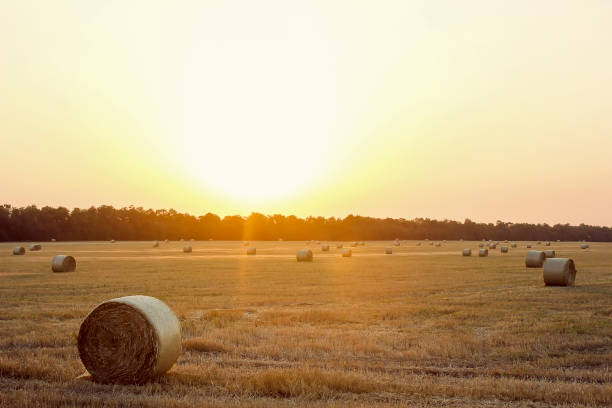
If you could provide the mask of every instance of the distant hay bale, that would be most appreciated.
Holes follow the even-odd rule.
[[[525,262],[525,266],[528,268],[541,268],[546,258],[546,257],[543,251],[533,250],[527,251]]]
[[[360,244],[361,246],[365,246],[365,242],[361,241]]]
[[[21,246],[18,246],[13,248],[13,255],[25,255],[26,250],[25,249],[25,248]]]
[[[530,244],[526,245],[526,248],[532,248],[532,246],[533,245]]]
[[[159,243],[158,241],[154,241],[152,247],[157,248],[155,247],[159,247]]]
[[[277,240],[282,241],[283,241],[283,238],[280,238]]]
[[[429,242],[429,245],[432,246],[434,245],[434,242]]]
[[[589,245],[587,244],[582,244],[581,247],[581,249],[588,249],[589,247]]]
[[[339,243],[335,246],[338,248],[343,248],[343,244],[341,243]]]
[[[191,253],[192,251],[192,247],[190,246],[184,246],[183,248],[183,252],[186,253]]]
[[[549,246],[552,244],[550,242],[546,242],[545,245],[545,246]]]
[[[396,246],[400,246],[400,242],[396,240],[395,242],[394,240],[394,245]]]
[[[325,252],[329,251],[329,245],[327,244],[325,244],[321,246],[321,250]]]
[[[435,245],[435,247],[441,247],[441,243],[440,242],[436,242]]]
[[[182,238],[180,238],[180,242],[184,242],[184,239]]]
[[[392,254],[393,252],[393,251],[392,247],[386,247],[385,250],[385,254]]]
[[[250,247],[248,248],[247,249],[246,254],[249,255],[256,255],[256,248],[254,247]]]
[[[164,242],[167,243],[168,243],[168,239],[165,239]]]
[[[472,253],[470,248],[464,248],[462,252],[462,256],[471,256]]]
[[[32,251],[38,251],[42,250],[42,248],[41,244],[31,244],[29,250]]]
[[[297,262],[312,262],[313,258],[313,254],[311,250],[307,249],[302,249],[297,252],[296,256]]]
[[[486,248],[482,248],[478,250],[480,251],[479,252],[478,256],[481,257],[488,257],[488,249]]]
[[[421,242],[417,242],[416,245],[417,246],[421,246]]]
[[[488,248],[493,250],[494,248],[495,250],[497,245],[494,243],[492,243],[488,245]]]
[[[56,242],[56,239],[55,238],[51,238],[50,242],[51,241],[52,242]]]
[[[352,242],[351,245],[351,247],[357,247],[358,246],[358,242]]]
[[[75,258],[69,255],[56,255],[52,260],[51,264],[51,268],[53,272],[74,272],[76,269],[76,262]]]
[[[547,259],[550,258],[555,258],[556,255],[555,250],[548,250],[544,251],[544,252]]]
[[[248,241],[244,241],[243,244],[243,246],[248,247],[250,244],[250,242]]]
[[[78,335],[78,349],[81,360],[94,381],[102,383],[140,384],[167,372],[175,363],[181,352],[181,330],[180,323],[173,311],[163,302],[155,298],[147,296],[126,296],[105,301],[90,312],[81,325]]]
[[[536,245],[537,243],[537,245],[541,245],[541,241],[537,241]]]
[[[511,247],[513,248],[517,248],[517,244],[515,243],[511,243]]]
[[[347,248],[342,251],[342,257],[352,257],[352,250],[349,248]]]
[[[115,243],[116,242],[115,239],[111,239],[110,243]]]
[[[316,245],[320,245],[322,243],[320,241],[316,241]]]
[[[554,258],[545,260],[543,268],[543,278],[546,286],[571,286],[574,284],[576,273],[575,265],[573,260],[568,258]]]
[[[484,243],[480,242],[478,245],[479,248],[483,248],[484,247]]]
[[[195,240],[192,238],[191,237],[190,242],[193,242]]]
[[[508,246],[501,246],[501,253],[508,253],[509,249]]]

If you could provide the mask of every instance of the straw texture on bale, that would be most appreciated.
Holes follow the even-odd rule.
[[[501,253],[508,253],[508,249],[509,250],[508,246],[501,246]]]
[[[352,242],[351,245],[353,247],[357,247],[358,243],[356,242]]]
[[[555,258],[556,254],[554,250],[545,250],[544,253],[547,259],[550,258]]]
[[[307,249],[302,249],[297,252],[296,257],[297,261],[300,262],[312,262],[313,258],[313,254],[311,250]]]
[[[471,249],[469,248],[465,248],[464,250],[463,248],[462,255],[465,256],[471,256],[472,252],[471,254]]]
[[[532,246],[533,245],[529,244],[525,247],[528,248],[532,248]]]
[[[576,273],[575,265],[573,260],[568,258],[551,258],[553,259],[548,259],[544,262],[543,273],[543,278],[546,286],[571,286],[574,284]]]
[[[246,254],[249,255],[256,255],[256,248],[254,247],[250,247],[248,248],[247,249]]]
[[[436,248],[437,247],[441,247],[441,245],[438,241],[437,243],[435,243]]]
[[[399,241],[395,241],[394,244],[396,246],[400,246],[400,242]]]
[[[75,271],[76,267],[76,262],[75,258],[69,255],[56,255],[52,260],[51,267],[53,272],[71,272]]]
[[[496,249],[496,247],[497,245],[493,243],[492,243],[488,245],[488,248],[491,249]]]
[[[484,242],[483,244],[482,242],[478,244],[479,249],[480,248],[483,248],[484,246]]]
[[[551,243],[550,242],[546,242],[545,246],[546,244],[546,246],[550,246]]]
[[[511,246],[513,248],[517,248],[517,244],[516,243],[512,243]]]
[[[151,246],[155,247],[159,247],[159,243],[158,241],[154,241],[153,245]]]
[[[581,249],[588,249],[589,247],[589,245],[587,244],[582,244],[581,247]]]
[[[352,250],[349,248],[342,250],[342,257],[351,257],[352,255]]]
[[[343,244],[337,244],[336,247],[339,248],[343,248]]]
[[[117,242],[113,239],[109,242],[113,243]]]
[[[393,250],[392,247],[386,247],[385,250],[385,254],[392,254]]]
[[[24,247],[20,246],[13,248],[13,255],[24,255],[26,251]]]
[[[321,250],[324,251],[329,251],[329,245],[325,244],[321,246]]]
[[[525,264],[527,268],[541,268],[546,258],[546,257],[543,251],[531,250],[527,252],[525,260]]]
[[[190,246],[186,246],[183,248],[183,252],[185,253],[189,253],[192,252],[192,247]]]
[[[42,248],[41,244],[32,244],[29,249],[31,251],[38,251],[42,250]]]
[[[482,248],[480,249],[479,250],[479,257],[487,257],[488,255],[488,249],[486,248]]]
[[[181,352],[181,329],[179,321],[174,313],[166,304],[155,298],[147,296],[127,296],[106,301],[90,312],[81,325],[78,336],[78,349],[81,360],[94,381],[105,383],[137,384],[145,382],[168,371],[176,361]]]

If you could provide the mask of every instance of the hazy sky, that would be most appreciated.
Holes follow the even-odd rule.
[[[16,205],[84,207],[103,204],[171,208],[199,215],[209,211],[222,215],[256,212],[345,217],[349,213],[382,217],[425,217],[493,221],[564,222],[612,225],[612,1],[323,1],[319,2],[143,1],[19,1],[5,1],[0,8],[0,201]]]

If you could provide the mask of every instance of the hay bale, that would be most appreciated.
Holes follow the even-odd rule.
[[[256,255],[256,248],[254,247],[249,247],[248,249],[247,247],[246,254],[249,255]]]
[[[38,251],[42,250],[42,248],[41,244],[31,244],[29,248],[30,251]]]
[[[243,246],[248,247],[250,244],[250,242],[248,241],[244,241],[243,244]]]
[[[550,258],[555,258],[556,254],[554,250],[548,250],[544,251],[544,252],[547,259]]]
[[[554,258],[545,260],[543,268],[543,278],[546,286],[571,286],[574,284],[576,273],[575,265],[573,260],[568,258]]]
[[[94,381],[102,383],[139,384],[165,373],[173,366],[181,352],[181,325],[175,314],[166,304],[155,298],[147,296],[126,296],[105,301],[90,312],[81,325],[78,335],[78,349],[81,360]]]
[[[51,241],[52,242],[56,242],[56,239],[55,238],[51,238],[50,242]]]
[[[343,248],[343,244],[341,243],[339,243],[335,246],[338,248]]]
[[[394,244],[394,246],[400,246],[400,242],[399,241],[395,241]]]
[[[351,245],[351,247],[357,247],[358,245],[358,243],[356,242],[352,242]]]
[[[532,246],[533,245],[530,244],[526,245],[526,248],[532,248]]]
[[[385,254],[392,254],[393,250],[392,251],[392,247],[386,247],[385,250]]]
[[[509,250],[508,246],[501,246],[501,253],[508,253],[508,249]]]
[[[329,251],[329,245],[325,244],[321,246],[321,250],[325,252]]]
[[[541,245],[541,241],[537,241],[536,245],[537,243],[537,245]]]
[[[110,242],[111,243],[115,243],[116,242],[115,239],[111,239]]]
[[[191,253],[192,251],[192,247],[190,246],[184,246],[183,248],[183,252],[186,253]]]
[[[302,249],[297,252],[296,256],[297,262],[312,262],[313,258],[313,254],[311,250],[307,249]]]
[[[550,242],[546,242],[545,245],[546,246],[550,246],[551,243]]]
[[[347,248],[342,251],[342,257],[352,257],[352,250],[349,248]]]
[[[488,245],[488,248],[493,250],[496,249],[497,244],[492,243]]]
[[[159,247],[159,243],[158,241],[154,241],[152,247],[156,248]]]
[[[435,247],[441,247],[441,243],[437,242],[435,243]]]
[[[417,246],[421,246],[421,242],[417,242],[416,245]]]
[[[18,246],[13,248],[13,255],[25,255],[26,250],[25,249],[25,248],[21,246]]]
[[[480,242],[478,245],[479,248],[483,248],[484,247],[484,243]]]
[[[515,243],[511,243],[511,247],[513,248],[517,248],[517,244]]]
[[[362,246],[365,246],[365,242],[361,241],[363,242],[360,242],[361,247]]]
[[[479,255],[477,256],[482,257],[488,257],[488,249],[486,248],[483,248],[479,249]]]
[[[316,245],[320,245],[322,243],[320,241],[316,241]]]
[[[462,256],[471,256],[472,253],[470,248],[464,248],[462,252]]]
[[[546,258],[546,257],[543,251],[533,250],[527,251],[525,262],[525,266],[528,268],[541,268]]]
[[[581,247],[582,250],[587,249],[589,248],[589,244],[582,244]]]
[[[180,238],[180,242],[184,242],[184,239],[182,238]]]
[[[51,268],[53,272],[74,272],[76,269],[76,261],[74,257],[67,255],[56,255],[52,260],[51,264]]]
[[[168,239],[165,239],[164,242],[167,243],[168,243]]]

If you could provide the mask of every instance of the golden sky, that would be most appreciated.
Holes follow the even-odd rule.
[[[202,1],[5,1],[0,12],[0,163],[1,201],[15,205],[85,207],[103,204],[175,209],[200,215],[209,211],[222,215],[258,212],[345,217],[349,213],[382,217],[472,219],[478,221],[572,222],[612,225],[612,1],[386,1],[382,2]]]

